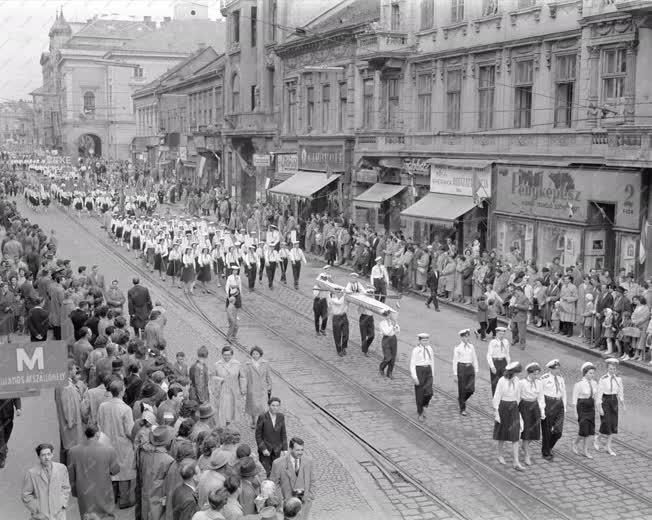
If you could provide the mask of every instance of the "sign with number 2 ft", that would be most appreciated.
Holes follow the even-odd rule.
[[[68,378],[67,363],[68,355],[66,342],[53,340],[42,342],[28,342],[3,344],[0,349],[0,398],[29,396],[42,389],[55,387],[65,382]]]

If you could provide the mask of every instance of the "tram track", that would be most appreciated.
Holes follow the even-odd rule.
[[[502,500],[510,511],[515,514],[503,518],[518,518],[524,520],[535,520],[553,517],[563,520],[569,520],[576,518],[550,503],[481,462],[480,467],[489,475],[485,475],[477,469],[479,461],[470,456],[452,442],[444,439],[438,439],[416,421],[380,397],[369,392],[355,381],[343,374],[337,374],[360,393],[369,397],[438,445],[443,447],[458,460]],[[380,449],[351,427],[334,413],[308,396],[279,371],[273,369],[274,374],[286,383],[290,388],[359,442],[377,458],[381,458],[381,466],[387,467],[420,490],[434,502],[458,519],[478,519],[478,515],[464,512],[459,504],[454,504],[422,483],[421,479],[413,475]],[[142,278],[165,294],[165,299],[193,314],[199,315],[206,325],[221,337],[226,338],[226,334],[197,304],[192,297],[181,298],[170,285],[158,279],[142,264],[115,247],[108,237],[102,238],[93,230],[72,215],[58,208],[72,221],[87,233],[94,237],[99,246],[130,270],[135,270]],[[332,373],[339,372],[326,362],[308,351],[293,339],[286,336],[263,322],[253,314],[245,309],[244,313],[257,324],[308,356]],[[511,496],[515,489],[531,502],[528,507],[521,507]],[[492,479],[500,475],[500,481],[509,488],[509,492],[501,490]],[[232,342],[241,352],[248,353],[248,349],[239,342]],[[530,507],[534,505],[544,509],[535,513]]]

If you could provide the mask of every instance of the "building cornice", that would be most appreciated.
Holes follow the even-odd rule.
[[[313,51],[317,48],[322,49],[327,41],[333,46],[349,43],[354,43],[356,34],[361,32],[373,22],[368,21],[363,23],[352,24],[322,33],[320,33],[276,45],[273,51],[281,58]]]

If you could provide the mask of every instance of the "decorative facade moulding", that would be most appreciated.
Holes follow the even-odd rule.
[[[608,36],[629,33],[634,30],[634,26],[632,17],[628,17],[624,18],[620,18],[597,22],[590,25],[590,30],[591,38],[602,38]]]
[[[582,10],[582,4],[583,0],[558,0],[548,4],[549,16],[554,19],[556,18],[559,10],[568,7],[570,8],[575,7],[581,16]]]
[[[502,24],[502,20],[503,16],[502,13],[492,15],[474,19],[471,22],[476,33],[480,32],[481,25],[486,24],[488,25],[494,23],[496,27],[496,29],[500,29]]]
[[[589,59],[598,59],[600,55],[601,47],[598,45],[589,45],[591,46],[587,46],[587,51],[589,55]]]
[[[448,39],[449,33],[454,33],[461,32],[464,37],[467,35],[468,25],[468,21],[463,21],[458,23],[452,24],[442,27],[442,31],[443,33],[444,39]]]
[[[519,17],[527,16],[532,15],[535,22],[539,22],[542,9],[542,5],[535,5],[533,6],[524,8],[512,11],[509,12],[510,20],[512,26],[516,26],[517,21]]]

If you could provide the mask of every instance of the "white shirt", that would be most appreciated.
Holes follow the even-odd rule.
[[[225,286],[225,291],[229,296],[231,288],[237,288],[241,292],[242,288],[241,279],[239,275],[232,274],[228,276]]]
[[[430,345],[419,345],[414,347],[411,354],[409,367],[412,378],[416,381],[417,379],[416,366],[431,366],[433,377],[435,368],[434,363],[434,356],[432,348]]]
[[[295,262],[302,262],[307,265],[307,261],[303,252],[300,248],[292,248],[289,253],[289,257],[290,261]]]
[[[497,412],[501,401],[514,402],[520,402],[520,385],[518,379],[514,376],[510,379],[508,379],[503,376],[498,381],[492,402],[494,408]]]
[[[386,283],[389,283],[389,279],[387,270],[384,265],[373,265],[370,278],[372,285],[375,278],[384,278]]]
[[[491,369],[495,370],[495,367],[493,361],[494,358],[501,358],[506,360],[507,364],[511,363],[510,354],[510,345],[507,339],[503,338],[502,340],[496,339],[492,339],[488,345],[487,356],[487,360],[488,364]]]
[[[545,418],[545,401],[541,382],[538,380],[531,380],[527,377],[526,377],[519,380],[520,390],[520,399],[528,401],[537,401],[541,411],[541,416]]]
[[[335,315],[343,315],[347,313],[348,309],[348,304],[346,301],[346,297],[343,293],[340,297],[336,297],[328,296],[328,304],[332,314]]]
[[[577,400],[591,397],[591,396],[595,399],[597,395],[597,383],[593,380],[590,381],[584,378],[578,382],[574,385],[572,397],[572,403],[577,405]]]
[[[558,399],[562,399],[565,411],[566,411],[567,403],[566,390],[564,378],[560,375],[556,376],[549,372],[541,376],[540,380],[542,385],[542,391],[545,396]]]
[[[624,401],[624,395],[622,379],[616,375],[604,374],[598,381],[598,389],[596,398],[597,402],[602,402],[602,395],[617,395],[620,402]]]
[[[474,346],[470,343],[466,344],[462,342],[456,346],[454,350],[452,366],[453,366],[453,373],[456,378],[457,376],[457,363],[472,364],[477,375],[479,370],[479,366],[477,357]]]
[[[400,332],[400,326],[394,323],[387,319],[385,319],[380,322],[379,327],[380,331],[383,336],[394,336]]]

